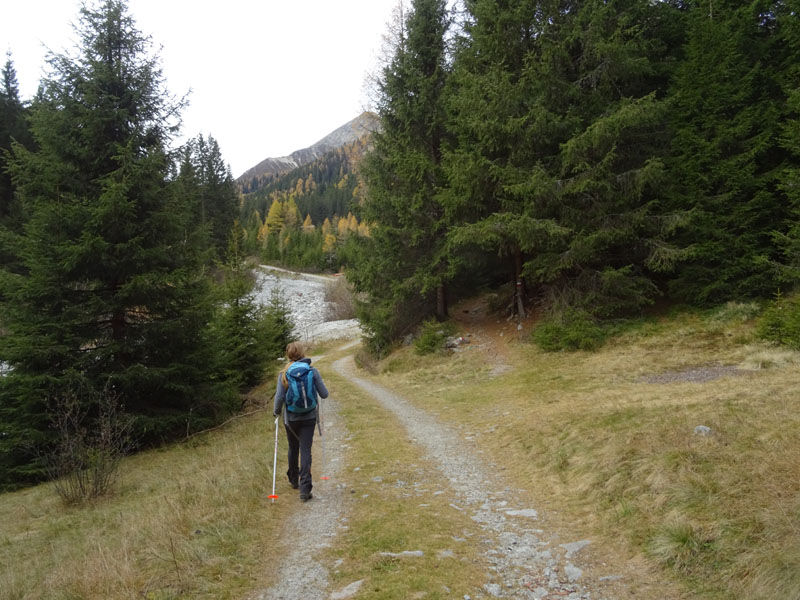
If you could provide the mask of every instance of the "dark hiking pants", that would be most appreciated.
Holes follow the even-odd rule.
[[[309,494],[313,488],[311,470],[312,459],[311,450],[316,422],[316,418],[298,421],[290,421],[285,426],[288,442],[288,466],[287,475],[291,485],[298,485],[300,494]]]

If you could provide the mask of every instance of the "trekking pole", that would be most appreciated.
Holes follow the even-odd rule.
[[[322,424],[322,420],[321,401],[318,405],[318,422],[317,422],[320,435],[322,442],[322,472],[324,473],[326,468],[325,447],[325,437],[323,431]],[[328,480],[330,477],[323,475],[319,478],[322,480]]]
[[[274,504],[275,499],[279,496],[275,494],[276,474],[277,459],[278,439],[278,426],[279,416],[276,416],[275,423],[275,439],[273,459],[273,469],[272,494],[268,496]]]

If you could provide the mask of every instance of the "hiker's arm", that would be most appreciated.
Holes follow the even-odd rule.
[[[273,415],[275,416],[279,415],[283,406],[285,398],[285,390],[282,384],[280,373],[278,376],[275,395],[274,398],[274,404]]]
[[[326,387],[318,370],[315,368],[313,369],[314,377],[314,382],[318,395],[323,399],[328,397],[329,393]]]

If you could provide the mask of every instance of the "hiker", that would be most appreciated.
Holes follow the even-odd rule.
[[[288,442],[288,466],[287,475],[290,483],[295,490],[299,488],[300,498],[304,502],[312,498],[311,450],[318,413],[316,397],[327,398],[329,393],[318,370],[310,366],[311,360],[305,357],[303,346],[298,342],[290,342],[286,348],[287,365],[278,376],[274,404],[273,416],[277,418],[284,407],[283,420]],[[297,398],[299,392],[303,399]]]

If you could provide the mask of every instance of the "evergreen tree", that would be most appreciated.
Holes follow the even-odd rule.
[[[211,244],[215,248],[217,255],[223,256],[228,246],[228,238],[239,211],[238,200],[238,192],[229,167],[224,162],[218,142],[211,136],[206,140],[200,135],[189,144],[192,150],[195,171],[199,188],[199,207],[201,222],[208,230]]]
[[[195,427],[227,410],[232,394],[210,388],[207,365],[213,364],[213,349],[204,335],[212,308],[189,203],[179,187],[170,183],[171,164],[166,150],[180,106],[165,93],[157,58],[149,55],[150,41],[137,30],[123,1],[109,0],[81,9],[77,55],[50,55],[50,73],[44,80],[32,114],[32,132],[39,147],[31,152],[16,145],[11,167],[28,219],[22,251],[27,274],[3,279],[5,336],[0,337],[0,353],[14,368],[0,383],[0,422],[4,484],[38,477],[40,467],[24,449],[46,446],[48,437],[48,403],[70,394],[96,393],[108,384],[123,398],[127,410],[138,417],[138,432],[146,441],[186,430],[189,413]]]
[[[515,290],[514,312],[524,313],[527,296],[523,272],[524,252],[545,255],[559,237],[566,233],[553,222],[554,215],[535,197],[546,198],[547,188],[541,191],[534,188],[536,174],[544,175],[567,132],[576,121],[544,106],[541,97],[547,84],[529,63],[544,60],[540,41],[548,18],[552,18],[550,37],[558,40],[559,14],[542,11],[546,6],[539,2],[497,3],[477,0],[467,3],[466,29],[457,49],[449,103],[450,123],[456,143],[444,154],[449,186],[444,196],[447,208],[457,226],[449,232],[449,240],[459,248],[475,244],[486,251],[497,253],[505,263],[502,271],[509,274]],[[568,99],[558,98],[566,106]],[[551,74],[549,82],[556,84]]]
[[[786,107],[788,81],[782,81],[787,68],[798,61],[797,44],[787,45],[782,33],[797,17],[785,2],[758,1],[750,3],[720,0],[691,3],[685,60],[679,66],[672,91],[674,139],[671,171],[682,186],[674,200],[677,209],[692,211],[692,222],[679,239],[692,247],[692,258],[680,270],[672,285],[673,295],[693,302],[704,303],[767,295],[774,291],[774,272],[767,265],[780,257],[772,239],[774,230],[785,232],[789,204],[776,186],[787,157],[780,147],[781,125]]]
[[[373,150],[363,159],[362,172],[369,191],[361,214],[371,225],[371,235],[351,278],[357,290],[369,292],[371,299],[363,314],[366,326],[376,334],[375,340],[382,344],[388,332],[390,337],[429,314],[445,319],[448,311],[446,290],[450,267],[444,241],[447,224],[443,208],[437,197],[444,180],[441,161],[445,132],[443,95],[448,72],[445,38],[449,25],[449,15],[444,0],[413,0],[409,14],[401,16],[391,59],[383,69],[378,85],[378,110],[383,129],[372,136]],[[389,331],[376,332],[378,323]],[[418,310],[405,305],[410,303],[417,306]]]
[[[661,158],[665,137],[665,112],[661,101],[668,79],[667,59],[677,30],[675,10],[668,4],[634,0],[623,2],[536,2],[500,3],[478,0],[468,3],[467,37],[457,57],[451,106],[452,127],[458,141],[446,159],[450,188],[446,202],[458,225],[449,236],[458,247],[470,242],[508,257],[515,280],[517,311],[523,312],[527,282],[535,282],[547,306],[580,306],[599,317],[634,309],[648,302],[658,292],[647,270],[669,266],[679,254],[663,242],[672,219],[659,214],[657,201],[665,180]]]
[[[780,144],[790,153],[791,158],[780,176],[780,188],[789,201],[791,209],[789,227],[788,244],[782,244],[786,254],[787,262],[791,269],[792,279],[796,282],[800,280],[800,18],[800,2],[794,1],[779,4],[782,9],[777,14],[781,30],[782,48],[793,49],[784,60],[781,71],[782,75],[781,86],[787,96],[787,104],[788,118],[784,125]]]
[[[259,306],[253,294],[255,280],[245,261],[243,250],[243,231],[236,220],[231,230],[223,273],[224,281],[220,289],[220,296],[210,335],[220,343],[219,364],[213,370],[242,391],[262,381],[268,361],[282,355],[286,345],[290,340],[292,326],[288,308],[272,299],[268,307]]]
[[[26,121],[27,108],[20,98],[16,73],[10,53],[1,71],[2,83],[0,90],[0,264],[11,270],[20,269],[19,260],[14,249],[18,243],[18,235],[22,227],[24,216],[15,197],[15,187],[8,169],[8,158],[13,142],[29,148],[32,144]]]

